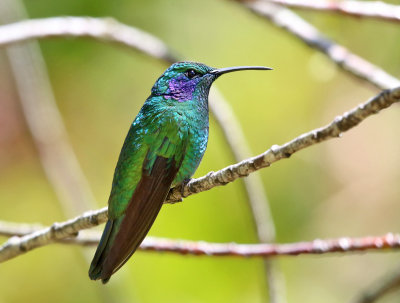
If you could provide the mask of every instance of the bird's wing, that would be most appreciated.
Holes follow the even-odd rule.
[[[145,237],[152,225],[169,191],[171,185],[178,171],[182,161],[175,159],[174,155],[168,158],[161,156],[155,152],[149,151],[143,164],[142,172],[142,176],[133,193],[128,205],[122,218],[114,221],[119,221],[115,227],[118,231],[115,236],[114,240],[103,262],[100,278],[106,283],[111,275],[117,271],[129,258],[133,254]],[[163,145],[168,144],[168,138],[164,138]]]

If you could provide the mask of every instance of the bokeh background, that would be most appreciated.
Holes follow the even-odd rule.
[[[222,77],[216,84],[236,112],[254,155],[262,152],[274,144],[283,144],[302,133],[329,123],[336,116],[377,94],[377,89],[341,71],[327,59],[282,30],[257,17],[236,3],[229,1],[96,0],[64,1],[36,0],[24,2],[29,16],[35,18],[65,15],[111,17],[154,34],[189,59],[217,67],[240,65],[264,65],[274,67],[273,73],[245,72]],[[395,105],[366,121],[340,138],[307,149],[260,172],[271,206],[279,243],[345,236],[379,235],[400,230],[400,149],[399,106]],[[94,248],[59,245],[48,245],[0,265],[0,302],[265,302],[267,297],[261,260],[226,257],[198,257],[139,251],[113,278],[107,287],[89,280],[87,256],[94,254]],[[117,157],[130,124],[148,95],[154,82],[167,66],[161,62],[136,52],[91,40],[58,38],[40,42],[56,98],[72,143],[100,208],[106,205]],[[0,220],[47,224],[67,219],[38,159],[38,154],[24,119],[16,88],[4,49],[0,52]],[[399,254],[394,252],[370,252],[363,254],[286,257],[276,259],[285,278],[287,302],[348,302],[380,277],[384,276],[399,266]],[[182,203],[164,206],[149,234],[154,236],[223,242],[255,243],[256,239],[242,181],[189,197]],[[398,24],[311,12],[298,13],[335,40],[396,76],[400,76],[400,29]],[[209,146],[196,177],[232,164],[234,159],[215,121],[211,120]],[[400,293],[392,293],[380,302],[399,302]]]

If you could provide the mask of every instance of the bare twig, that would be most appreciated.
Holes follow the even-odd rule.
[[[400,268],[397,268],[395,272],[390,273],[387,277],[385,277],[367,288],[359,297],[351,302],[356,303],[371,303],[375,302],[387,294],[396,290],[400,289]]]
[[[381,89],[386,89],[400,86],[400,80],[392,76],[379,67],[352,53],[344,47],[332,41],[319,32],[315,27],[301,18],[296,14],[290,10],[279,5],[269,2],[261,0],[248,1],[244,0],[236,0],[258,15],[264,17],[270,21],[275,25],[294,35],[309,46],[325,54],[331,60],[344,70],[357,77],[368,82]]]
[[[165,240],[148,241],[140,248],[144,250],[160,250],[198,255],[227,256],[260,257],[283,256],[295,256],[301,254],[320,254],[336,252],[349,252],[371,250],[379,250],[389,248],[400,248],[400,235],[396,234],[389,234],[379,237],[351,238],[342,238],[330,240],[315,240],[311,242],[302,242],[290,244],[248,244],[192,242],[183,242],[165,239]]]
[[[11,24],[0,26],[0,46],[4,46],[24,41],[35,39],[42,39],[58,37],[88,37],[107,42],[111,42],[133,49],[138,50],[152,57],[169,62],[173,62],[178,61],[172,51],[159,39],[145,32],[138,29],[121,23],[111,18],[73,17],[50,17],[52,18],[34,19],[26,20]]]
[[[16,236],[21,237],[41,230],[47,228],[40,224],[34,224],[20,223],[0,221],[0,236],[8,237],[12,237]],[[98,244],[101,235],[100,232],[87,230],[84,230],[79,232],[78,236],[73,236],[56,241],[57,243],[74,244],[84,246],[93,246]]]
[[[390,233],[383,236],[373,237],[351,238],[346,237],[335,239],[319,239],[308,242],[300,242],[284,244],[247,244],[225,243],[213,243],[200,241],[175,240],[153,237],[147,237],[139,248],[146,251],[168,252],[186,255],[187,254],[199,256],[203,255],[212,256],[264,257],[283,256],[294,256],[302,254],[324,254],[338,252],[357,252],[369,250],[381,250],[390,248],[395,249],[400,248],[400,235]],[[85,222],[81,218],[68,221],[64,223],[57,223],[50,227],[45,229],[37,230],[38,226],[30,226],[23,224],[19,230],[17,223],[0,222],[0,235],[10,236],[14,233],[23,237],[14,237],[9,240],[10,255],[0,254],[0,262],[3,262],[12,257],[12,254],[19,254],[24,253],[38,246],[40,242],[46,238],[46,244],[58,242],[67,244],[88,245],[97,245],[100,238],[100,233],[96,232],[88,232],[77,234],[78,230],[73,225],[79,221],[82,227],[89,227],[94,226],[89,222],[99,214],[94,212],[85,214]],[[32,231],[39,235],[36,242],[25,242],[23,234]],[[67,235],[65,229],[69,229]],[[71,237],[73,233],[75,236]]]
[[[229,166],[217,172],[211,172],[200,178],[191,180],[183,189],[183,196],[181,190],[177,188],[172,189],[167,198],[167,203],[171,203],[179,201],[183,198],[193,194],[208,190],[214,187],[224,185],[240,178],[246,177],[251,173],[265,167],[269,166],[279,160],[290,157],[293,153],[310,146],[333,138],[340,137],[342,133],[347,131],[357,125],[366,118],[400,101],[400,87],[383,91],[375,97],[338,117],[328,125],[303,134],[289,142],[281,146],[275,145],[263,153],[257,156]]]
[[[61,223],[54,223],[51,227],[45,228],[21,237],[12,237],[0,247],[0,262],[12,258],[37,247],[45,245],[67,237],[76,236],[80,230],[96,226],[107,221],[107,207],[99,210],[85,213],[81,216],[75,218]]]
[[[262,168],[270,166],[273,163],[282,159],[290,157],[294,153],[302,149],[326,140],[340,136],[344,132],[354,127],[366,118],[381,111],[395,103],[400,101],[400,87],[398,88],[384,91],[366,102],[336,118],[333,122],[326,126],[304,134],[281,146],[276,145],[265,152],[257,156],[227,167],[217,172],[211,172],[205,176],[200,178],[191,180],[183,189],[180,186],[171,190],[166,202],[173,202],[180,201],[184,197],[232,182]],[[19,238],[15,237],[10,239],[0,247],[0,261],[4,261],[11,258],[15,257],[28,250],[51,243],[57,240],[78,234],[79,230],[89,228],[105,222],[107,218],[107,209],[105,208],[97,211],[85,214],[76,218],[60,224],[56,223],[51,227],[45,229]]]
[[[49,182],[51,183],[67,217],[81,213],[87,209],[95,207],[94,198],[71,145],[51,87],[44,60],[37,43],[33,41],[28,44],[11,46],[6,49],[17,87],[24,115],[36,146],[39,152],[39,157]],[[0,21],[8,22],[23,18],[25,14],[22,6],[17,0],[0,0]],[[0,39],[4,38],[4,31],[0,35]]]
[[[389,4],[379,1],[354,1],[350,0],[344,1],[334,1],[320,0],[316,1],[304,0],[263,0],[273,3],[288,7],[326,12],[338,13],[349,16],[363,18],[370,18],[395,22],[400,22],[400,6]]]

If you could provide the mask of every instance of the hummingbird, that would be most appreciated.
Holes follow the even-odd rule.
[[[199,165],[206,150],[209,132],[209,119],[208,96],[211,85],[219,77],[224,74],[236,71],[249,70],[272,70],[268,67],[258,66],[245,66],[222,68],[213,68],[201,63],[189,62],[179,62],[173,64],[160,76],[151,89],[151,93],[131,125],[123,146],[115,169],[112,187],[108,202],[108,220],[105,226],[102,236],[89,269],[89,277],[93,280],[101,279],[103,283],[107,283],[112,275],[124,265],[140,245],[154,222],[171,187],[183,185],[189,181]]]

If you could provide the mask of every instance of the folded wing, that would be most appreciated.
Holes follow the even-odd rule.
[[[149,152],[143,165],[142,176],[134,191],[123,216],[117,219],[109,220],[103,233],[102,239],[97,250],[89,272],[91,279],[102,279],[104,284],[110,279],[111,275],[117,271],[129,258],[136,250],[147,234],[160,210],[173,181],[179,169],[181,162],[177,163],[174,157],[168,158],[161,156],[152,154]]]

